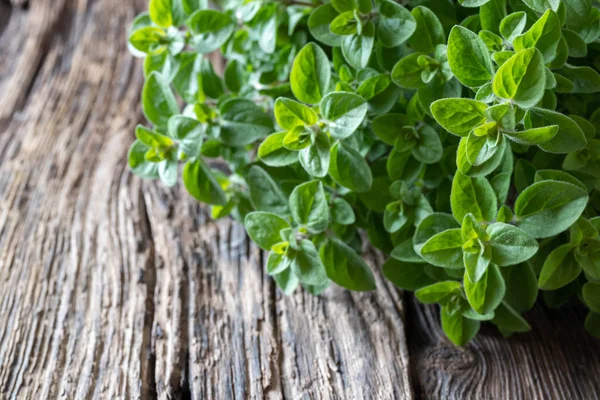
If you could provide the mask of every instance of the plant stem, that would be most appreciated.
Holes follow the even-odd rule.
[[[319,4],[311,3],[298,0],[289,0],[285,2],[288,5],[295,5],[311,7],[315,8],[319,6]]]

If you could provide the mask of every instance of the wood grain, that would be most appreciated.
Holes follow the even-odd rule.
[[[538,303],[532,311],[525,313],[525,317],[533,328],[531,332],[512,335],[510,339],[503,338],[492,325],[485,325],[474,341],[464,348],[456,348],[444,337],[439,322],[439,312],[435,307],[421,305],[413,297],[408,302],[407,318],[410,322],[408,336],[410,346],[414,388],[416,395],[421,398],[444,399],[599,399],[600,394],[600,342],[584,332],[583,324],[585,315],[583,307],[564,307],[558,310],[548,310]]]
[[[31,0],[25,8],[6,0],[0,6],[0,399],[115,399],[177,399],[284,398],[288,399],[535,398],[595,398],[600,391],[598,343],[581,332],[581,310],[569,309],[558,312],[533,311],[534,333],[505,340],[488,328],[469,348],[456,349],[442,336],[434,309],[414,304],[376,274],[378,291],[362,295],[332,287],[318,298],[299,291],[290,297],[283,296],[263,271],[264,254],[248,241],[241,226],[230,220],[210,221],[206,211],[180,189],[164,189],[160,184],[140,181],[127,171],[126,154],[136,124],[142,120],[138,98],[143,81],[141,63],[128,55],[125,39],[130,20],[147,5],[145,0]],[[376,271],[383,256],[367,250],[365,258]]]

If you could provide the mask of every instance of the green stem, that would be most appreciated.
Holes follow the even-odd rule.
[[[286,5],[294,5],[310,7],[316,8],[321,4],[310,3],[298,0],[288,0],[287,2],[286,0]]]

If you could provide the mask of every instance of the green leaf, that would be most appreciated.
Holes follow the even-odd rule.
[[[559,130],[559,125],[552,125],[543,127],[528,129],[524,131],[518,132],[513,132],[505,131],[504,134],[510,139],[516,143],[527,145],[538,145],[546,143],[555,137]]]
[[[506,288],[505,301],[518,312],[522,312],[531,309],[534,305],[538,295],[537,278],[535,272],[526,262],[512,267],[504,268],[502,270],[506,284]]]
[[[534,182],[538,182],[546,180],[550,180],[567,182],[579,187],[583,189],[583,190],[587,190],[586,185],[568,173],[563,171],[555,170],[539,170],[535,172]]]
[[[437,213],[433,213],[422,220],[417,227],[413,237],[414,251],[420,254],[421,249],[428,240],[437,234],[446,231],[446,230],[460,228],[460,226],[456,220],[449,214]]]
[[[247,214],[244,220],[244,225],[247,232],[251,239],[261,248],[268,251],[275,245],[283,241],[280,234],[281,230],[291,228],[288,222],[277,215],[272,213],[259,211]]]
[[[340,14],[331,22],[330,29],[333,34],[340,35],[349,35],[356,34],[361,27],[360,24],[360,20],[357,19],[353,11],[348,11]]]
[[[150,161],[146,160],[145,155],[150,148],[145,144],[139,140],[137,140],[132,143],[128,153],[128,163],[131,170],[135,175],[145,179],[153,179],[158,177],[158,164]]]
[[[225,91],[224,82],[215,72],[211,62],[207,59],[203,58],[200,64],[200,71],[199,80],[201,87],[202,93],[210,98],[217,99],[223,95]]]
[[[575,258],[577,262],[583,269],[589,280],[600,280],[600,239],[596,238],[584,238],[575,250]]]
[[[263,4],[255,17],[250,21],[250,25],[255,34],[258,36],[258,44],[261,50],[269,54],[274,52],[276,48],[277,42],[278,16],[278,9],[277,5],[272,3],[270,4]]]
[[[361,32],[356,34],[345,36],[342,39],[341,46],[344,57],[351,66],[357,69],[361,69],[366,67],[370,59],[374,44],[375,28],[373,22],[369,21],[363,27]]]
[[[515,332],[526,332],[532,329],[531,327],[523,317],[509,305],[505,301],[501,305],[496,308],[494,313],[495,315],[492,321],[499,329],[503,335],[508,336]]]
[[[600,282],[588,282],[582,286],[582,296],[584,301],[591,311],[598,313],[600,313]]]
[[[409,220],[409,216],[404,212],[404,204],[400,201],[396,201],[387,205],[384,214],[384,226],[387,232],[394,233],[398,231],[402,228],[407,224]]]
[[[206,0],[181,0],[184,12],[188,14],[189,15],[193,14],[196,10],[208,8],[208,1]]]
[[[325,268],[313,243],[310,240],[304,239],[299,242],[299,248],[292,257],[291,269],[298,278],[301,283],[305,284],[318,286],[327,283],[327,276]]]
[[[291,261],[288,257],[284,254],[286,253],[280,254],[274,251],[270,251],[267,259],[266,268],[268,275],[275,275],[280,273],[284,271],[290,267]],[[278,243],[273,246],[281,245],[285,245],[285,243]],[[248,218],[248,216],[245,217]]]
[[[549,9],[557,11],[556,10],[559,8],[560,0],[523,0],[524,3],[531,9],[541,14],[542,13]]]
[[[428,53],[432,53],[438,44],[445,44],[445,36],[443,27],[435,13],[428,8],[423,6],[416,6],[411,12],[416,22],[416,28],[409,40],[409,45],[414,51]]]
[[[184,115],[176,115],[171,117],[168,123],[168,133],[170,137],[178,141],[179,150],[183,151],[187,157],[196,157],[199,153],[204,131],[204,129],[201,123],[195,119],[183,116]]]
[[[486,30],[483,30],[478,33],[479,38],[483,41],[488,51],[498,51],[502,49],[503,43],[503,38],[490,31]]]
[[[544,93],[545,83],[543,77],[545,77],[545,72],[543,60],[541,53],[535,48],[520,51],[514,55],[500,67],[495,76],[493,82],[493,90],[495,95],[506,100],[510,100],[522,108],[530,108],[536,105],[541,99]]]
[[[221,115],[220,124],[220,138],[223,143],[232,146],[241,146],[250,144],[268,135],[273,132],[273,124],[271,119],[260,107],[250,100],[238,98],[232,98],[221,103],[219,110]]]
[[[346,92],[332,92],[324,96],[320,104],[321,114],[325,119],[332,137],[339,139],[345,139],[354,133],[362,123],[367,112],[368,107],[366,101],[361,97],[355,94]]]
[[[337,183],[355,192],[366,192],[371,189],[373,182],[372,174],[368,164],[362,156],[355,150],[347,145],[343,142],[336,142],[331,149],[331,161],[329,165],[329,174]]]
[[[286,136],[286,132],[278,132],[270,135],[264,140],[258,149],[258,156],[262,162],[269,166],[276,167],[280,167],[290,165],[298,161],[298,154],[294,151],[289,150],[284,147],[283,141]]]
[[[310,15],[308,21],[308,27],[311,34],[320,42],[331,47],[337,47],[341,45],[341,36],[333,34],[330,30],[330,24],[338,15],[338,13],[330,3],[325,3],[314,9]]]
[[[301,150],[299,156],[300,163],[307,172],[314,177],[321,178],[326,176],[330,166],[330,147],[329,138],[323,133],[318,133],[314,139],[314,142],[307,147]]]
[[[472,239],[465,242],[462,247],[463,251],[463,261],[466,272],[472,282],[479,282],[489,268],[491,261],[491,248],[478,239]]]
[[[417,290],[426,286],[433,284],[434,280],[425,272],[425,268],[426,264],[420,263],[403,262],[393,258],[389,258],[382,266],[382,270],[385,277],[396,286],[402,289],[409,290]]]
[[[569,50],[569,56],[578,58],[585,57],[588,52],[587,44],[580,35],[573,31],[568,29],[563,29],[562,32],[563,36],[567,43]]]
[[[294,60],[290,76],[291,89],[296,98],[302,102],[309,104],[318,104],[329,89],[331,74],[329,61],[324,51],[317,45],[313,43],[307,43],[298,54]]]
[[[329,239],[320,247],[320,256],[326,270],[328,278],[346,289],[357,291],[367,291],[376,289],[375,280],[370,268],[364,261],[351,247],[336,239]]]
[[[422,170],[423,165],[415,160],[412,156],[412,152],[408,151],[400,152],[395,149],[393,149],[389,155],[386,164],[386,168],[390,179],[397,180],[414,181],[418,176]]]
[[[526,13],[522,11],[518,11],[511,14],[507,16],[501,21],[499,29],[501,34],[507,42],[512,43],[516,37],[520,35],[523,31],[526,25],[527,17]]]
[[[452,72],[461,83],[466,86],[475,87],[481,86],[489,82],[492,78],[494,71],[491,58],[487,49],[483,42],[476,34],[465,28],[460,26],[455,26],[451,31],[448,41],[448,61]]]
[[[172,82],[174,87],[184,100],[189,103],[194,103],[202,99],[202,91],[200,87],[201,82],[198,76],[200,70],[200,66],[203,58],[193,53],[183,53],[177,56],[181,59],[180,67]]]
[[[561,37],[556,52],[556,56],[552,62],[547,66],[552,69],[557,69],[563,67],[568,59],[568,54],[569,52],[568,45],[564,37]]]
[[[206,9],[204,10],[199,10],[192,14],[188,20],[187,25],[192,35],[191,43],[197,52],[204,54],[210,53],[221,47],[229,38],[232,34],[235,28],[235,23],[228,15],[215,10]]]
[[[412,150],[412,154],[415,159],[426,164],[434,164],[441,160],[443,153],[443,148],[442,143],[438,134],[430,125],[425,125],[418,129],[418,138],[416,143]]]
[[[165,31],[163,29],[153,26],[146,26],[134,31],[129,35],[129,44],[136,50],[142,53],[143,56],[155,54],[159,54],[165,52],[166,47],[165,42],[167,40]]]
[[[399,261],[410,263],[425,264],[425,261],[418,255],[414,249],[413,239],[411,238],[405,240],[396,246],[394,248],[390,254],[391,257]]]
[[[181,58],[173,54],[179,52],[179,46],[181,46],[178,41],[173,41],[169,46],[168,51],[160,51],[148,55],[144,61],[144,75],[146,76],[155,71],[162,75],[167,83],[172,83],[181,67]]]
[[[145,48],[141,50],[134,47],[131,41],[131,37],[136,31],[141,30],[148,27],[152,27],[153,23],[150,17],[148,12],[144,12],[137,15],[133,20],[131,24],[128,29],[127,34],[129,38],[128,45],[128,49],[133,56],[139,58],[146,58],[146,53],[145,49],[149,49],[147,45],[141,45]],[[158,51],[164,51],[164,46],[154,46],[152,50]],[[153,29],[159,29],[155,32],[161,32],[163,37],[165,33],[164,29],[153,27]],[[143,42],[147,38],[147,34],[143,33],[139,37]],[[150,39],[150,43],[156,43],[154,39]],[[150,36],[154,35],[151,32]]]
[[[235,59],[228,62],[224,72],[224,80],[226,85],[228,89],[234,93],[239,93],[244,85],[246,80],[244,67],[243,67],[242,63]]]
[[[487,314],[493,312],[501,303],[504,297],[506,290],[506,286],[503,278],[497,266],[491,265],[487,270],[483,276],[478,282],[474,283],[470,280],[468,274],[465,274],[464,281],[465,294],[470,305],[478,314]]]
[[[462,288],[462,286],[459,282],[453,281],[445,281],[443,282],[438,282],[420,289],[415,292],[415,295],[420,302],[424,304],[433,304],[438,303],[444,305],[453,297],[459,295]]]
[[[525,118],[525,126],[529,129],[549,126],[550,125],[557,125],[559,129],[554,137],[550,141],[540,144],[540,148],[546,152],[563,154],[580,150],[584,148],[587,144],[587,140],[582,130],[576,122],[570,118],[558,112],[540,108],[534,108],[527,111]]]
[[[309,233],[316,234],[323,232],[327,229],[329,222],[329,207],[322,184],[319,180],[315,180],[299,185],[292,191],[289,201],[290,210],[293,218],[296,223],[305,227]]]
[[[179,107],[171,89],[162,76],[156,72],[152,72],[147,78],[142,91],[142,109],[147,120],[158,127],[167,127],[169,118],[174,115],[179,114]]]
[[[499,51],[494,53],[493,56],[494,61],[499,67],[501,66],[512,57],[515,53],[514,51],[509,50],[505,50],[503,51]]]
[[[410,120],[406,115],[402,114],[391,113],[378,116],[372,120],[372,128],[374,132],[380,140],[389,145],[393,146],[401,132],[401,128],[404,126],[410,125]]]
[[[318,114],[311,108],[303,104],[287,98],[279,98],[275,101],[274,108],[274,112],[276,120],[280,127],[287,131],[292,129],[297,126],[306,125],[310,126],[315,124],[318,122],[319,118]]]
[[[598,231],[591,221],[588,220],[581,216],[570,228],[570,243],[578,244],[581,249],[584,240],[589,238],[594,239],[598,237],[599,235]]]
[[[545,63],[551,62],[555,58],[560,39],[562,35],[560,30],[561,24],[558,16],[553,10],[547,10],[529,30],[523,34],[515,38],[513,44],[516,51],[519,52],[525,49],[537,48],[541,53]]]
[[[155,24],[163,28],[167,28],[173,25],[173,18],[172,14],[171,5],[172,0],[150,0],[148,8],[150,17]]]
[[[471,213],[479,221],[493,221],[496,215],[498,207],[495,193],[491,185],[485,178],[481,177],[472,178],[467,176],[458,170],[454,177],[452,185],[451,200],[452,212],[457,221],[462,221],[466,214]]]
[[[257,166],[252,166],[249,171],[246,178],[248,185],[250,198],[255,209],[261,211],[273,212],[280,215],[284,215],[288,214],[288,201],[286,196],[277,184],[266,171]]]
[[[355,223],[356,218],[353,210],[351,205],[345,200],[342,198],[338,197],[333,200],[331,207],[331,217],[332,221],[338,224],[345,225],[351,225]]]
[[[401,5],[388,0],[380,0],[378,8],[379,8],[380,20],[379,18],[377,33],[378,40],[386,47],[395,47],[400,45],[409,39],[413,34],[417,27],[417,22],[411,13]]]
[[[424,260],[436,266],[447,268],[458,269],[464,268],[463,259],[463,254],[462,250],[463,242],[460,229],[456,228],[446,230],[436,234],[426,241],[419,253]]]
[[[472,129],[486,122],[486,118],[483,112],[488,108],[485,103],[470,99],[440,99],[431,104],[431,111],[433,116],[440,125],[449,132],[462,137],[466,137]]]
[[[374,99],[374,101],[378,100],[377,96],[385,94],[391,82],[390,76],[386,74],[380,74],[371,77],[362,82],[358,88],[357,87],[356,93],[363,98],[368,101]]]
[[[174,146],[174,142],[170,137],[160,134],[148,129],[141,125],[138,125],[135,132],[136,138],[146,145],[152,148],[157,148],[168,149]]]
[[[228,202],[224,192],[210,168],[206,165],[202,159],[199,158],[194,161],[187,162],[183,170],[183,182],[188,192],[196,199],[201,202],[213,205],[224,205]]]
[[[286,134],[283,140],[283,145],[286,149],[294,151],[298,151],[306,148],[311,145],[311,139],[317,134],[312,129],[304,125],[300,125],[295,127]]]
[[[574,254],[574,246],[567,243],[555,248],[549,255],[543,265],[539,278],[538,285],[541,290],[556,290],[566,285],[576,279],[581,272],[581,268],[575,259]]]
[[[499,27],[502,20],[507,15],[506,6],[506,0],[490,0],[480,7],[479,17],[482,29],[486,30],[491,31],[496,34],[500,34]]]
[[[462,222],[461,229],[461,233],[464,243],[472,239],[479,239],[485,242],[489,241],[489,236],[484,227],[472,214],[466,214]]]
[[[478,321],[466,318],[460,313],[450,313],[447,307],[443,307],[440,313],[441,315],[441,322],[442,328],[451,342],[458,346],[464,346],[475,337],[480,328],[480,321]]]
[[[499,152],[504,150],[503,143],[503,135],[496,133],[495,137],[486,134],[482,135],[479,135],[475,133],[479,127],[470,133],[466,140],[466,157],[469,163],[475,166],[480,166],[482,165],[491,159]],[[496,122],[490,122],[494,127],[497,131],[497,126]]]
[[[572,0],[563,3],[566,9],[566,21],[568,25],[579,25],[589,17],[593,9],[591,0]]]
[[[517,218],[517,226],[522,230],[535,238],[543,238],[553,236],[564,231],[577,220],[585,208],[588,200],[587,191],[570,183],[557,181],[542,181],[533,184],[524,190],[517,199],[515,205],[515,214]]]
[[[299,283],[298,277],[294,273],[291,268],[287,268],[282,272],[273,276],[273,277],[277,284],[282,290],[284,294],[289,295],[293,293],[297,287]]]
[[[391,75],[393,82],[400,87],[408,89],[414,89],[426,86],[421,77],[423,69],[417,60],[424,54],[422,53],[413,53],[401,59],[393,68]]]
[[[489,235],[490,246],[492,250],[492,262],[499,266],[505,266],[514,265],[526,261],[535,255],[538,250],[538,244],[536,240],[515,226],[500,222],[496,222],[488,226],[486,230]]]
[[[587,316],[585,320],[585,329],[593,336],[597,338],[600,338],[600,314],[592,312],[590,312]]]
[[[341,12],[357,10],[363,13],[369,13],[372,9],[372,5],[370,0],[332,0],[331,3],[338,12]]]
[[[595,70],[587,66],[575,67],[576,66],[565,65],[565,68],[561,71],[563,75],[573,83],[572,93],[595,93],[600,91],[600,74]]]

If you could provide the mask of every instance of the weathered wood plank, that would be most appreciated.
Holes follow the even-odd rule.
[[[0,131],[0,398],[149,398],[155,389],[149,378],[155,373],[151,360],[152,304],[153,286],[140,280],[140,275],[153,256],[151,240],[143,210],[140,183],[132,178],[123,164],[131,127],[139,117],[139,112],[122,113],[137,102],[142,81],[137,64],[128,56],[122,30],[143,4],[108,0],[102,2],[34,1],[29,10],[12,10],[9,23],[0,37],[2,104],[3,121]],[[40,42],[40,31],[49,36]]]
[[[241,226],[229,220],[211,222],[204,210],[189,202],[185,193],[176,191],[167,193],[151,185],[146,192],[154,241],[163,267],[157,271],[158,281],[170,281],[170,294],[161,292],[157,304],[157,371],[164,371],[165,382],[157,381],[157,387],[176,388],[183,378],[179,372],[185,361],[185,353],[189,354],[187,378],[193,398],[251,398],[274,397],[297,398],[307,396],[318,398],[411,398],[408,382],[408,358],[402,322],[402,304],[398,293],[379,280],[380,292],[368,294],[354,294],[338,289],[329,290],[320,298],[299,292],[291,297],[282,297],[271,280],[263,273],[263,254],[253,245],[249,243]],[[180,357],[160,357],[160,352],[179,351]],[[168,343],[173,334],[187,343]],[[172,219],[166,225],[158,220],[161,216]],[[175,366],[159,360],[180,360]],[[373,254],[370,259],[374,265],[381,261]]]
[[[492,325],[485,325],[473,343],[463,348],[456,348],[444,337],[440,327],[438,310],[434,307],[420,305],[415,299],[410,299],[407,314],[410,323],[408,335],[410,346],[415,392],[419,397],[438,399],[600,399],[600,342],[586,333],[582,327],[585,314],[580,307],[566,306],[558,310],[550,310],[539,305],[524,315],[533,327],[532,332],[515,335],[508,339],[502,337]]]

